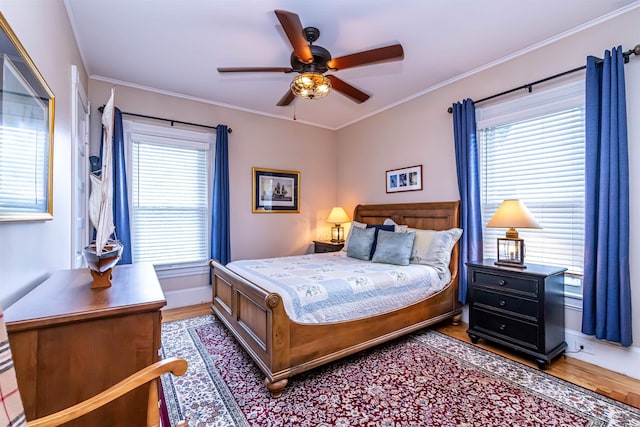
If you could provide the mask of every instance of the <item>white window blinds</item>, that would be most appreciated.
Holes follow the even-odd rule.
[[[46,133],[30,129],[3,125],[0,129],[0,211],[33,213],[46,212],[47,196],[47,188],[48,154]]]
[[[506,230],[485,227],[488,222],[504,199],[521,199],[530,210],[543,228],[539,230],[518,229],[526,245],[526,262],[568,267],[568,273],[583,275],[584,213],[584,98],[583,82],[544,93],[529,96],[524,100],[513,101],[481,111],[478,115],[482,207],[485,257],[496,257],[496,237],[504,237]]]
[[[209,189],[210,144],[195,143],[191,141],[161,137],[154,135],[135,133],[131,135],[131,146],[132,184],[131,189],[133,257],[134,262],[151,262],[156,266],[205,265],[208,259]]]

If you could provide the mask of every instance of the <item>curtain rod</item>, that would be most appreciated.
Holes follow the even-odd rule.
[[[179,124],[199,127],[216,130],[217,128],[216,126],[212,126],[199,124],[190,122],[186,122],[178,120],[169,119],[158,117],[127,112],[122,112],[121,110],[121,114],[124,115],[133,116],[143,118],[163,121],[170,122],[172,127],[175,124]],[[102,114],[104,106],[98,107],[98,109]],[[232,134],[232,129],[228,128],[227,132]]]
[[[586,69],[586,65],[563,72],[526,84],[517,87],[506,91],[483,98],[474,102],[474,105],[483,102],[521,90],[526,88],[530,94],[533,90],[533,86],[557,78],[579,71]],[[634,48],[623,53],[624,63],[628,63],[631,55],[634,54],[640,56],[640,43],[634,47]],[[453,110],[450,106],[447,111],[451,114]],[[602,63],[602,59],[596,63],[598,64]]]

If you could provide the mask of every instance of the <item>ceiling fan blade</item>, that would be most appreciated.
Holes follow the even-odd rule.
[[[294,70],[289,67],[221,67],[217,68],[218,72],[224,73],[229,72],[277,72],[290,73]]]
[[[326,76],[331,82],[332,88],[342,93],[356,102],[361,103],[367,100],[370,96],[333,75],[328,75]]]
[[[303,63],[309,63],[313,62],[313,57],[311,50],[304,34],[302,25],[298,15],[294,13],[282,10],[275,10],[275,13],[283,28],[293,48],[295,56]]]
[[[404,52],[401,43],[388,46],[369,50],[331,59],[327,64],[330,69],[338,70],[360,66],[379,62],[396,60],[400,60],[404,58]]]
[[[295,98],[295,96],[292,92],[291,90],[288,90],[286,94],[282,97],[276,105],[279,106],[286,106],[290,104]]]

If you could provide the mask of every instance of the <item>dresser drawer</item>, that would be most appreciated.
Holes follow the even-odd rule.
[[[498,288],[502,290],[517,292],[533,296],[537,296],[538,294],[539,283],[537,279],[533,278],[511,276],[503,274],[499,275],[486,272],[474,271],[473,278],[472,276],[473,285],[480,286],[485,286]]]
[[[539,344],[539,328],[537,324],[518,320],[480,309],[475,309],[475,328],[510,342],[514,342],[523,347],[527,347],[533,349],[537,349]]]
[[[485,290],[478,288],[474,288],[474,303],[476,306],[481,305],[502,310],[508,311],[513,314],[520,316],[530,317],[534,322],[538,317],[538,305],[537,301],[522,298],[502,293],[498,293]]]

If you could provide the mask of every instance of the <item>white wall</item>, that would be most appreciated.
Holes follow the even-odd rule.
[[[80,71],[82,84],[86,88],[87,78],[62,0],[34,0],[27,2],[15,0],[0,0],[0,10],[55,95],[53,186],[53,220],[40,222],[0,223],[0,304],[6,307],[44,279],[53,271],[70,267],[71,235],[71,152],[70,148],[71,128],[71,65],[77,65]]]
[[[403,104],[338,131],[338,145],[341,149],[338,164],[338,203],[349,209],[359,203],[382,203],[454,200],[459,198],[454,158],[452,117],[446,110],[452,103],[466,98],[479,99],[583,65],[587,55],[602,56],[604,50],[620,45],[629,50],[640,42],[640,7],[632,11],[539,48],[530,52],[427,93]],[[637,119],[640,115],[640,57],[632,57],[630,63],[625,66],[630,160],[630,210],[631,214],[630,235],[630,257],[633,315],[634,347],[625,349],[581,335],[581,309],[566,308],[567,340],[572,346],[576,340],[587,344],[592,354],[580,353],[573,356],[640,378],[640,217],[634,215],[640,208],[640,123]],[[387,169],[423,164],[424,191],[386,194],[384,188],[384,174]],[[527,96],[524,90],[519,96]]]

